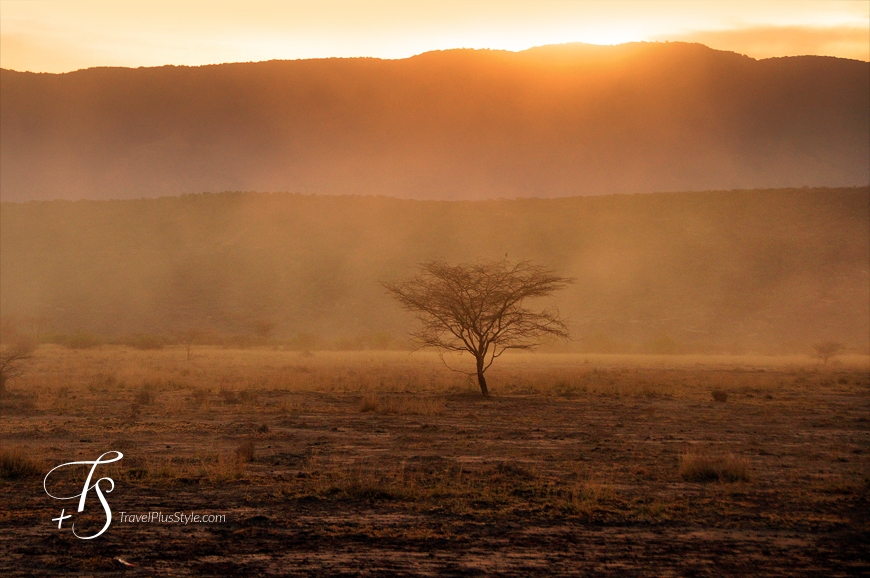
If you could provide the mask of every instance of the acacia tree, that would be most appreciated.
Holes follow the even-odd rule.
[[[824,365],[827,365],[828,361],[847,348],[842,343],[834,341],[824,341],[813,345],[815,352],[815,356],[822,361]]]
[[[6,394],[6,385],[7,381],[13,378],[20,377],[24,372],[24,365],[33,356],[34,346],[31,342],[23,340],[8,346],[0,346],[0,397]]]
[[[201,338],[201,331],[196,328],[188,328],[178,334],[178,342],[186,348],[187,360],[191,360],[191,350],[194,342]]]
[[[496,359],[509,349],[532,350],[546,338],[568,338],[568,329],[555,309],[534,310],[523,306],[525,299],[545,297],[571,283],[573,279],[558,276],[553,271],[526,261],[513,264],[505,261],[482,261],[471,264],[450,265],[442,261],[431,261],[420,264],[417,276],[406,280],[382,285],[405,309],[414,313],[422,325],[412,335],[421,347],[432,346],[442,351],[469,352],[475,357],[477,379],[483,396],[489,395],[484,374]]]

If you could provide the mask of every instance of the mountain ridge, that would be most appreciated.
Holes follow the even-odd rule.
[[[869,183],[870,64],[815,56],[760,60],[685,43],[636,43],[612,47],[564,45],[537,47],[522,52],[457,50],[426,53],[406,59],[326,59],[223,64],[198,67],[94,68],[56,76],[2,70],[0,119],[0,195],[5,201],[50,198],[129,198],[225,190],[288,190],[304,193],[373,194],[422,199],[465,199],[798,186],[859,186]]]

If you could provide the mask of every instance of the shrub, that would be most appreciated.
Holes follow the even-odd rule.
[[[724,391],[720,390],[712,390],[712,397],[714,401],[722,403],[726,402],[728,398],[728,394]]]
[[[570,383],[565,380],[560,380],[554,385],[553,390],[556,395],[567,398],[576,396],[584,389],[573,383]]]
[[[142,405],[151,405],[154,401],[154,394],[151,388],[143,386],[140,390],[136,392],[134,396],[134,400],[135,404]]]
[[[201,404],[205,403],[208,400],[210,393],[208,390],[200,388],[194,388],[191,394],[192,398],[196,403]]]
[[[748,463],[745,459],[737,458],[731,455],[707,455],[702,453],[689,451],[681,457],[680,474],[683,479],[689,482],[705,483],[714,482],[736,482],[749,480],[749,468]]]
[[[360,412],[375,412],[379,410],[380,406],[379,400],[376,397],[366,396],[361,399]]]
[[[37,477],[41,476],[41,469],[37,463],[26,455],[21,449],[6,449],[0,449],[0,479],[13,480]]]
[[[258,397],[258,393],[253,390],[242,390],[238,392],[238,398],[239,402],[247,404],[256,404]]]
[[[235,453],[238,460],[242,463],[253,462],[255,455],[255,447],[253,442],[249,440],[243,442],[236,448]]]

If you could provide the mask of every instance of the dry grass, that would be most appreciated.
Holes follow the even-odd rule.
[[[174,348],[147,351],[108,347],[75,351],[59,347],[40,347],[29,372],[1,402],[0,441],[39,459],[43,470],[76,459],[92,459],[107,449],[123,451],[125,459],[100,470],[125,489],[128,509],[183,502],[196,510],[223,509],[240,524],[257,509],[271,520],[284,511],[303,513],[289,526],[229,529],[236,545],[281,552],[299,531],[312,532],[314,548],[337,535],[347,547],[358,547],[362,536],[396,536],[397,547],[409,552],[435,543],[407,536],[434,534],[445,551],[464,541],[478,551],[489,551],[505,539],[547,552],[571,552],[581,542],[559,538],[563,527],[650,532],[651,524],[680,544],[687,528],[715,528],[724,518],[739,531],[804,528],[814,536],[845,528],[859,499],[866,494],[867,448],[860,442],[868,427],[869,372],[814,365],[744,366],[718,359],[696,366],[680,360],[637,359],[635,366],[614,357],[543,354],[500,358],[488,375],[494,396],[483,400],[475,386],[428,354],[322,353],[303,358],[294,352],[255,349],[242,352],[201,348],[190,362]],[[33,500],[33,479],[21,484],[2,480],[0,484],[13,500]],[[29,508],[21,510],[14,533],[39,538]],[[23,394],[36,399],[36,413],[24,415],[11,408]],[[140,389],[154,392],[151,406],[132,403]],[[680,458],[685,448],[725,448],[721,455],[697,451]],[[713,389],[728,392],[728,405],[710,402]],[[139,542],[136,554],[146,561],[153,541]],[[259,566],[237,567],[236,574],[257,573]],[[253,441],[252,451],[235,451],[244,441]],[[727,542],[714,543],[721,553],[733,550]],[[743,479],[752,483],[695,484]],[[796,437],[814,442],[795,445]],[[0,509],[5,524],[13,519]]]
[[[0,411],[8,415],[37,415],[41,413],[77,417],[96,415],[118,419],[127,425],[145,424],[156,418],[181,415],[192,410],[205,416],[238,414],[253,410],[278,414],[345,411],[345,400],[361,400],[354,410],[382,415],[434,416],[448,413],[450,395],[479,395],[478,386],[462,374],[447,370],[435,354],[391,352],[319,352],[313,357],[302,357],[296,352],[267,349],[237,350],[202,347],[194,360],[188,361],[183,350],[170,348],[146,351],[113,345],[87,350],[71,350],[54,344],[39,347],[27,374],[0,403]],[[632,400],[709,400],[712,390],[727,392],[728,401],[737,405],[751,399],[753,403],[793,399],[796,392],[818,392],[820,387],[861,394],[870,386],[870,379],[852,370],[831,367],[824,369],[807,357],[803,366],[796,360],[780,359],[782,366],[771,366],[771,359],[750,359],[755,366],[739,366],[740,358],[707,358],[707,365],[689,365],[701,358],[638,357],[560,354],[527,354],[502,357],[488,372],[492,396],[541,396],[571,399],[599,397]],[[856,356],[852,364],[859,368],[861,362]]]
[[[200,466],[199,473],[212,483],[221,483],[243,478],[245,474],[245,462],[234,455],[229,457],[221,455],[214,459],[203,461]]]
[[[749,481],[749,464],[747,460],[730,455],[715,455],[697,451],[689,451],[681,456],[679,474],[685,481],[698,483],[721,482],[744,482]]]
[[[38,477],[42,475],[42,469],[38,463],[27,455],[21,448],[0,448],[0,479],[10,480],[14,480]]]
[[[542,472],[537,467],[513,461],[503,461],[474,466],[466,466],[451,459],[432,456],[401,460],[358,460],[347,463],[336,463],[327,458],[313,456],[308,460],[298,483],[284,486],[281,491],[285,497],[315,496],[321,499],[338,500],[398,501],[412,503],[424,508],[434,507],[457,512],[464,512],[480,508],[535,510],[556,510],[577,514],[590,514],[601,502],[615,496],[612,487],[575,474],[563,475]]]
[[[127,458],[125,464],[109,466],[105,474],[116,480],[153,486],[172,486],[178,484],[203,484],[208,483],[217,484],[242,479],[245,475],[245,465],[250,461],[236,451],[231,454],[214,454],[202,457],[187,458],[167,457],[139,460]]]
[[[143,384],[132,392],[133,401],[142,407],[164,401],[172,392],[187,391],[193,402],[205,407],[216,390],[215,402],[225,405],[260,406],[271,391],[310,393],[316,392],[375,396],[378,407],[390,411],[386,399],[397,393],[431,397],[478,392],[477,385],[464,375],[446,369],[434,353],[372,352],[319,352],[313,357],[302,357],[296,352],[267,349],[234,350],[202,346],[195,359],[188,361],[183,349],[140,350],[114,345],[85,350],[72,350],[54,345],[42,345],[37,351],[26,377],[16,388],[40,395],[35,408],[60,413],[71,411],[82,401],[60,392],[77,394],[84,387],[91,396],[105,398],[130,389],[130,384]],[[809,358],[706,358],[666,356],[623,356],[558,354],[518,354],[501,358],[487,373],[493,395],[549,395],[562,397],[601,396],[620,398],[709,398],[711,390],[727,391],[731,397],[772,396],[795,385],[810,387],[824,371]],[[845,389],[860,389],[860,383],[838,383],[834,373],[831,382]],[[464,367],[470,362],[465,356],[449,361],[455,367]],[[855,357],[849,361],[855,367],[866,365],[868,359]],[[416,409],[396,406],[395,413],[416,413]],[[421,408],[422,413],[438,411],[438,400],[429,408]],[[695,364],[705,361],[700,370]]]

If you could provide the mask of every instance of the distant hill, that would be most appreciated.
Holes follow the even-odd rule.
[[[0,71],[0,194],[4,200],[129,198],[229,190],[260,190],[339,194],[375,194],[418,199],[470,199],[567,196],[661,191],[808,186],[863,186],[870,182],[870,63],[811,56],[760,60],[686,43],[635,43],[608,47],[575,44],[542,47],[520,52],[465,50],[432,52],[399,61],[368,58],[260,62],[196,67],[96,68],[59,75]]]
[[[795,189],[481,201],[421,201],[376,197],[246,193],[200,194],[144,200],[4,203],[0,209],[0,309],[6,317],[45,317],[55,331],[121,336],[130,333],[165,333],[194,326],[225,334],[253,334],[260,327],[274,327],[273,337],[289,339],[308,333],[329,341],[382,333],[402,341],[413,321],[388,297],[379,282],[409,276],[417,263],[433,257],[464,263],[481,258],[537,261],[577,280],[577,284],[547,300],[569,318],[576,348],[595,350],[757,351],[764,352],[806,351],[811,343],[831,338],[863,351],[870,349],[870,187],[852,189]]]

